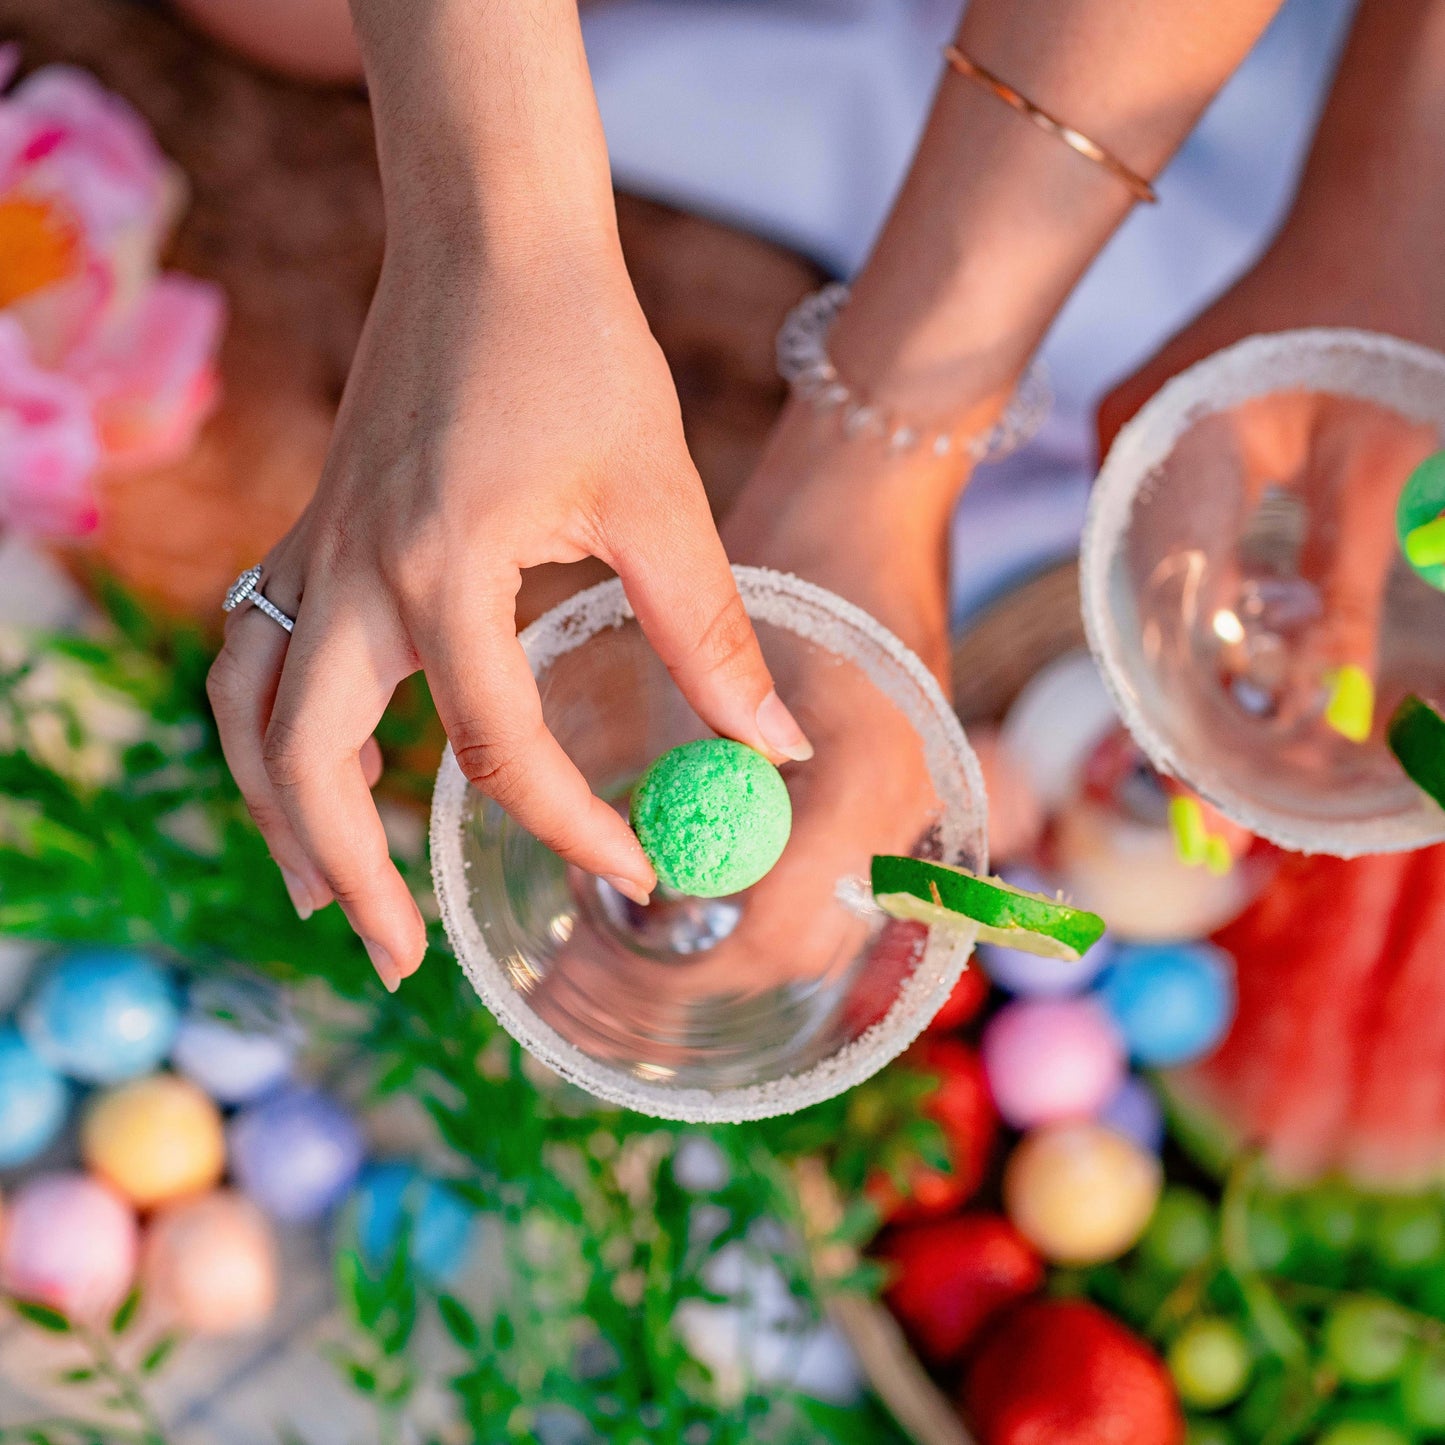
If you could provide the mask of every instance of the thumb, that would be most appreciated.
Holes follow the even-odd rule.
[[[625,540],[610,556],[644,632],[693,710],[717,733],[758,749],[774,762],[808,760],[814,748],[777,692],[698,482],[684,505],[633,523]]]

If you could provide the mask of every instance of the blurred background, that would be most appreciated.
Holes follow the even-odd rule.
[[[437,928],[427,967],[391,1000],[337,917],[298,924],[225,772],[201,690],[226,584],[292,523],[312,490],[382,255],[384,228],[368,110],[340,5],[331,26],[298,30],[285,3],[0,0],[0,37],[14,71],[0,135],[13,170],[74,147],[63,181],[94,198],[124,172],[139,219],[61,242],[60,221],[0,192],[0,450],[86,482],[46,513],[0,490],[0,1442],[541,1441],[804,1441],[1097,1445],[1305,1441],[1383,1445],[1445,1439],[1445,1036],[1412,1020],[1443,1018],[1436,853],[1348,864],[1286,857],[1258,844],[1227,877],[1182,863],[1157,804],[1160,785],[1122,732],[1082,643],[1073,560],[1096,458],[1096,404],[1259,254],[1285,210],[1352,8],[1339,0],[1291,0],[1160,180],[1161,206],[1136,210],[1075,294],[1044,345],[1056,404],[1032,443],[974,478],[954,523],[955,702],[986,767],[995,859],[1106,914],[1112,931],[1080,973],[995,949],[975,963],[923,1041],[898,1064],[842,1099],[766,1124],[696,1130],[601,1107],[530,1062],[478,1006]],[[939,0],[587,0],[583,24],[614,168],[624,249],[640,300],[676,376],[689,442],[719,516],[750,472],[785,395],[772,356],[777,326],[802,295],[861,266],[911,156],[959,8]],[[101,381],[19,350],[87,245],[124,258],[134,306]],[[430,917],[423,831],[440,736],[421,690],[400,696],[383,729],[387,832]],[[581,569],[540,569],[522,592],[523,622],[590,579]]]

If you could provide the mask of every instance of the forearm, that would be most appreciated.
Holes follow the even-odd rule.
[[[578,22],[575,0],[351,0],[372,101],[388,216],[395,242],[420,232],[455,247],[483,246],[504,253],[562,240],[610,245],[615,241],[615,216],[606,151]]]
[[[1439,265],[1440,216],[1445,213],[1445,158],[1440,145],[1445,132],[1445,0],[1363,0],[1282,239],[1293,253],[1335,273],[1344,294],[1356,295],[1361,267],[1377,278],[1374,300],[1381,309],[1377,325],[1438,344],[1445,331],[1445,289]]]
[[[1006,393],[1083,272],[1127,214],[1133,197],[1116,177],[1032,124],[978,83],[945,71],[927,130],[894,211],[834,333],[833,353],[841,372],[883,401],[917,415],[949,417],[964,401]],[[1163,166],[1278,8],[1275,0],[974,0],[965,14],[957,43],[964,52],[1147,177]]]

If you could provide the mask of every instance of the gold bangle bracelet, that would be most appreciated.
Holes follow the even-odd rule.
[[[1123,183],[1139,201],[1156,203],[1158,198],[1152,185],[1113,154],[1086,136],[1052,116],[997,76],[973,60],[953,45],[946,45],[943,52],[950,66],[961,75],[979,82],[1005,103],[1046,132],[1105,169]]]

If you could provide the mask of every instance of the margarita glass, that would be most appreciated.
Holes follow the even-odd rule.
[[[734,574],[778,688],[817,748],[813,760],[783,768],[794,810],[794,831],[779,863],[759,884],[733,897],[705,900],[662,896],[640,909],[599,880],[564,863],[467,782],[449,749],[438,772],[431,826],[433,872],[446,930],[476,991],[511,1034],[558,1073],[599,1097],[665,1118],[730,1121],[786,1113],[840,1092],[873,1073],[910,1043],[949,996],[972,950],[972,926],[938,929],[886,920],[872,901],[866,878],[875,852],[911,852],[975,870],[987,868],[985,803],[978,763],[936,681],[919,660],[869,615],[823,589],[779,573],[739,566]],[[525,630],[521,640],[538,681],[547,723],[599,794],[625,811],[631,786],[656,755],[707,733],[643,637],[617,580],[576,595]]]
[[[1238,823],[1286,848],[1344,856],[1413,849],[1445,839],[1445,813],[1410,781],[1384,742],[1388,718],[1406,692],[1445,696],[1445,596],[1415,575],[1396,544],[1395,507],[1407,476],[1445,437],[1445,356],[1368,331],[1319,329],[1252,337],[1197,364],[1166,385],[1116,438],[1095,485],[1080,558],[1083,610],[1090,643],[1124,721],[1155,767],[1183,782]],[[1335,711],[1346,670],[1372,682],[1374,695],[1343,728]]]

